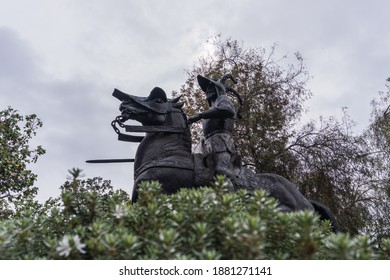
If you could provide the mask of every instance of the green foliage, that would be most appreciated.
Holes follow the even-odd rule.
[[[285,213],[278,211],[276,201],[260,190],[250,196],[244,191],[231,193],[223,177],[218,177],[213,186],[196,189],[181,189],[178,193],[169,196],[161,194],[161,187],[158,182],[143,183],[140,187],[138,203],[131,204],[128,195],[121,191],[114,191],[108,182],[98,178],[77,181],[77,189],[70,180],[62,188],[61,199],[52,199],[34,210],[26,208],[13,220],[6,219],[0,220],[0,258],[5,259],[390,259],[390,239],[385,239],[380,248],[375,248],[366,236],[352,237],[346,234],[334,234],[329,231],[329,223],[320,222],[317,216],[310,212]]]
[[[29,142],[36,133],[36,129],[42,126],[42,122],[34,114],[25,116],[20,115],[17,111],[10,107],[0,112],[0,217],[5,217],[13,214],[10,207],[16,208],[21,207],[25,201],[29,201],[37,194],[37,188],[33,186],[37,176],[30,171],[28,165],[36,162],[39,156],[44,154],[45,150],[40,146],[33,148],[29,147]]]

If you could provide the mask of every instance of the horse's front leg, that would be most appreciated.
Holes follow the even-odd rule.
[[[194,187],[194,181],[193,170],[189,169],[185,169],[165,167],[154,167],[146,170],[139,175],[136,179],[134,183],[132,198],[132,201],[135,202],[138,200],[138,190],[140,183],[144,182],[157,181],[161,184],[162,188],[162,193],[167,194],[172,194],[177,192],[181,188],[189,188]]]

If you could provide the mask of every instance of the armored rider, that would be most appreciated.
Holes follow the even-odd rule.
[[[238,176],[241,168],[241,157],[236,149],[232,135],[235,119],[240,116],[238,109],[237,112],[234,105],[226,93],[232,93],[238,98],[241,107],[242,101],[240,95],[234,89],[224,86],[229,79],[236,83],[232,75],[228,74],[223,76],[219,81],[217,81],[198,75],[197,80],[202,90],[205,94],[209,105],[209,109],[199,114],[193,116],[188,119],[189,125],[203,118],[203,126],[204,140],[202,149],[203,157],[206,167],[214,169],[214,175],[224,175],[232,181]]]

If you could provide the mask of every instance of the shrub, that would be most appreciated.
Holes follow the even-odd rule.
[[[61,198],[50,200],[37,208],[25,206],[13,220],[4,219],[0,221],[0,258],[5,259],[390,259],[390,240],[386,240],[377,248],[371,244],[369,237],[330,233],[329,223],[319,221],[318,216],[311,212],[284,213],[279,211],[275,200],[262,191],[250,195],[244,191],[230,193],[223,177],[218,177],[213,186],[196,189],[182,189],[175,195],[163,195],[158,182],[143,183],[139,190],[139,199],[137,203],[131,204],[129,196],[122,191],[114,191],[107,181],[97,178],[80,181],[69,182],[62,187]]]

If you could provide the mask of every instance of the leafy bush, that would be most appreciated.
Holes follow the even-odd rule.
[[[195,189],[182,189],[177,194],[168,196],[160,193],[161,188],[158,182],[143,183],[139,191],[139,202],[132,204],[126,192],[113,190],[108,181],[97,178],[67,182],[62,188],[61,198],[51,199],[42,205],[27,205],[17,213],[13,219],[0,219],[0,258],[5,259],[390,259],[390,240],[385,240],[379,248],[372,245],[369,238],[364,236],[353,237],[347,234],[334,234],[330,232],[329,223],[320,222],[318,216],[310,212],[285,213],[278,211],[276,201],[261,191],[249,196],[245,191],[230,193],[223,177],[218,177],[214,186]]]

